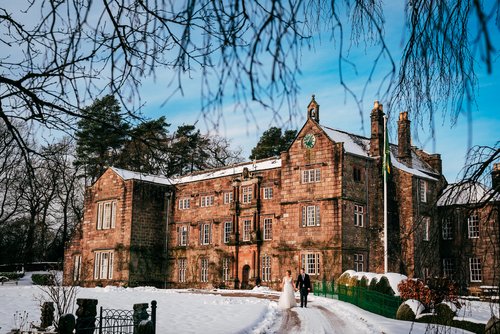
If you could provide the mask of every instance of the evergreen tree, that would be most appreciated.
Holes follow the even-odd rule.
[[[210,142],[208,138],[202,135],[198,129],[197,131],[194,125],[184,125],[179,126],[173,137],[170,152],[168,171],[168,175],[183,175],[198,170],[206,169],[209,156],[207,148]]]
[[[166,122],[165,116],[163,116],[155,120],[150,120],[139,124],[130,131],[130,139],[126,142],[120,155],[119,161],[115,165],[119,167],[135,171],[152,174],[168,174],[166,169],[167,165],[167,159],[170,149],[169,147],[170,139],[168,135],[168,127],[171,125]]]
[[[77,155],[75,162],[76,166],[82,166],[84,170],[84,174],[93,182],[101,175],[108,166],[112,166],[117,162],[124,144],[127,139],[126,135],[130,128],[123,118],[118,100],[113,95],[108,95],[100,99],[96,100],[92,105],[82,110],[82,117],[78,124],[78,130],[76,131],[77,145],[76,151]]]
[[[286,150],[295,138],[297,134],[297,130],[286,130],[283,134],[281,128],[272,127],[263,133],[257,145],[253,148],[251,152],[250,159],[259,159],[271,157],[280,155],[281,152]]]

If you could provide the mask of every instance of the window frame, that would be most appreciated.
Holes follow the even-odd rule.
[[[427,203],[427,196],[428,186],[427,181],[423,179],[419,179],[419,198],[421,203]]]
[[[232,221],[225,221],[224,224],[223,238],[223,242],[224,244],[228,244],[230,241],[230,237],[232,233]]]
[[[478,214],[477,213],[473,213],[468,216],[467,221],[468,239],[476,239],[480,238],[480,219]]]
[[[453,217],[444,217],[442,220],[442,239],[445,240],[453,240]]]
[[[178,282],[181,283],[186,283],[187,264],[187,258],[179,258],[178,261]]]
[[[304,268],[305,272],[310,275],[313,276],[319,276],[320,274],[320,254],[318,253],[304,253],[302,254],[301,255],[301,267]]]
[[[252,202],[253,196],[253,186],[242,186],[242,203],[245,204],[249,204]]]
[[[273,187],[264,187],[263,190],[263,199],[268,200],[273,198]]]
[[[229,204],[233,202],[233,192],[224,192],[224,204]]]
[[[273,234],[272,236],[272,231],[273,219],[271,218],[264,218],[264,227],[263,240],[272,240]]]
[[[251,228],[252,220],[250,219],[243,219],[243,226],[242,241],[251,241]]]
[[[261,278],[263,282],[270,282],[271,280],[272,260],[271,256],[267,254],[264,254],[262,257],[262,262],[261,271],[262,271],[261,275],[262,277]]]
[[[319,205],[306,205],[302,207],[302,217],[301,226],[304,227],[309,227],[320,226],[320,219],[321,221],[320,213],[320,209]]]
[[[179,199],[179,204],[178,206],[179,210],[186,210],[190,209],[190,198],[188,197],[184,197]]]
[[[188,225],[182,225],[178,227],[178,246],[187,246],[188,244],[188,235],[189,231]]]
[[[102,201],[97,202],[97,220],[96,229],[99,230],[115,229],[116,224],[117,200],[116,199],[112,200],[108,200]]]
[[[354,226],[359,227],[364,227],[364,206],[359,204],[354,204]]]
[[[454,263],[453,258],[444,258],[442,259],[443,273],[443,277],[447,277],[448,278],[453,279],[454,273]]]
[[[357,272],[363,272],[364,270],[364,254],[359,253],[355,253],[354,256],[354,270]]]
[[[82,255],[80,254],[78,254],[73,256],[73,280],[74,282],[82,280],[81,279],[81,271]]]
[[[470,282],[482,282],[482,276],[483,278],[482,271],[482,259],[478,257],[469,258],[469,270]]]
[[[321,182],[321,169],[319,168],[315,168],[313,169],[305,169],[301,170],[301,178],[302,184],[315,183]]]
[[[209,262],[207,257],[205,257],[200,259],[201,263],[200,268],[200,282],[206,283],[208,282],[209,270]]]
[[[200,197],[200,207],[209,207],[214,205],[214,195],[204,195]]]
[[[223,281],[230,281],[231,279],[231,262],[232,262],[230,257],[224,257],[222,260],[222,276]]]
[[[430,221],[430,217],[422,217],[423,226],[424,228],[423,241],[430,241],[430,227],[431,223]]]
[[[108,280],[113,279],[114,253],[114,250],[100,250],[94,252],[94,279],[99,280]]]

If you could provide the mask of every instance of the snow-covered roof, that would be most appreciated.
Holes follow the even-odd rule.
[[[339,130],[333,129],[323,125],[320,125],[321,127],[331,140],[335,142],[343,142],[345,151],[348,153],[359,156],[369,158],[370,139]],[[407,166],[400,162],[395,157],[397,154],[397,145],[392,144],[390,145],[391,155],[391,163],[393,167],[419,177],[435,181],[437,179],[430,175],[436,175],[436,172],[413,151],[411,151],[412,157],[412,167]]]
[[[173,179],[173,183],[180,184],[198,181],[215,178],[240,174],[242,173],[244,168],[248,168],[249,172],[259,171],[272,169],[281,167],[281,159],[277,158],[271,158],[263,160],[252,162],[248,162],[226,167],[222,168],[205,171],[198,172],[177,178]]]
[[[336,142],[340,142],[344,143],[344,148],[346,152],[356,155],[364,157],[369,157],[370,139],[366,138],[345,132],[327,127],[328,126],[320,125],[324,131],[332,141]]]
[[[131,179],[144,181],[159,184],[167,185],[171,185],[173,184],[173,180],[166,177],[148,174],[136,172],[131,171],[114,167],[110,168],[123,179],[125,180],[129,180]]]
[[[445,189],[439,199],[437,203],[438,206],[447,206],[456,205],[475,204],[480,203],[491,200],[492,201],[500,201],[500,195],[492,193],[493,190],[478,182],[467,182],[462,184],[449,184]]]

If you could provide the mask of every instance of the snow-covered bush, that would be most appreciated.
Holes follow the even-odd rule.
[[[394,296],[395,293],[391,287],[390,283],[387,277],[386,276],[382,276],[378,282],[376,283],[375,290],[376,291],[380,293],[392,296]]]
[[[348,285],[351,278],[351,274],[350,276],[349,272],[345,272],[338,278],[337,283],[339,285]]]
[[[424,309],[424,305],[417,300],[411,299],[402,303],[398,309],[397,313],[396,314],[396,319],[400,320],[413,321],[414,321],[417,316],[419,316]]]

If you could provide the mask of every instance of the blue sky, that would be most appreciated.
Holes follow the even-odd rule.
[[[285,128],[300,128],[306,117],[306,107],[314,93],[320,106],[320,123],[339,129],[366,136],[370,135],[369,116],[374,100],[383,100],[376,94],[381,78],[380,74],[367,89],[362,107],[362,118],[354,101],[346,94],[339,81],[337,52],[329,41],[327,33],[322,33],[321,42],[316,41],[314,49],[304,49],[301,58],[301,74],[297,75],[300,88],[296,110],[297,117],[292,118],[290,122],[285,124],[283,120],[288,120],[289,114],[286,108],[280,111],[282,122],[273,120],[270,112],[257,105],[252,110],[256,119],[248,121],[243,114],[233,111],[233,101],[227,98],[222,107],[225,114],[217,134],[231,139],[233,146],[240,146],[243,150],[243,156],[247,158],[263,132],[271,126],[279,126]],[[413,144],[431,153],[440,153],[443,161],[443,171],[449,182],[455,182],[464,163],[470,139],[473,145],[494,145],[500,138],[500,116],[497,99],[500,88],[500,57],[496,57],[492,74],[488,75],[482,67],[478,72],[478,82],[477,101],[472,107],[472,137],[468,136],[468,123],[466,114],[460,116],[455,125],[449,117],[443,118],[440,112],[435,119],[436,136],[432,139],[428,126],[412,126]],[[142,100],[147,103],[143,111],[145,115],[154,118],[165,115],[173,131],[178,125],[195,123],[204,132],[214,130],[201,118],[201,83],[195,72],[191,78],[184,81],[184,95],[176,94],[163,106],[166,96],[165,82],[160,75],[155,82],[143,82]],[[385,6],[387,39],[396,62],[401,53],[403,33],[402,10],[400,3],[391,2]],[[370,55],[370,50],[353,49],[350,56],[357,64],[357,75],[352,71],[346,73],[347,84],[359,94],[368,75],[370,62],[366,63],[364,57]],[[392,117],[389,121],[391,142],[396,142],[396,117],[401,110],[391,110]],[[497,34],[493,36],[494,45],[500,46],[498,30],[493,29]],[[379,73],[383,73],[383,64]]]

